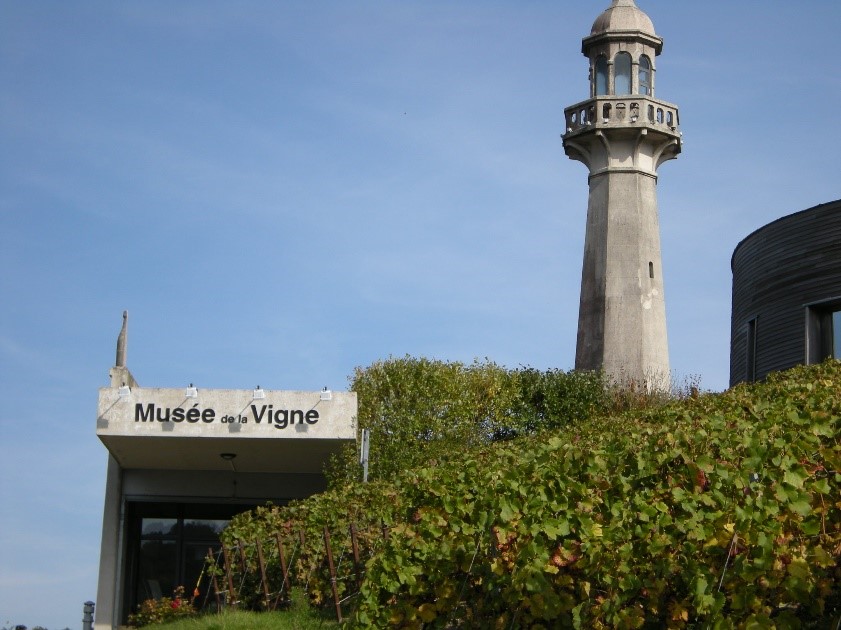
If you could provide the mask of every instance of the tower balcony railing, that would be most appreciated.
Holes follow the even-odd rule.
[[[599,96],[568,107],[564,109],[566,134],[574,133],[585,129],[619,127],[661,127],[664,132],[678,133],[679,121],[679,114],[677,106],[642,95],[626,95],[624,96]]]

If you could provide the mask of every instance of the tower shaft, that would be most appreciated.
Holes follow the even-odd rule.
[[[669,365],[656,193],[656,178],[648,173],[630,170],[611,170],[591,177],[583,264],[575,368],[589,370],[602,369],[615,380],[644,382],[658,386],[668,379]]]

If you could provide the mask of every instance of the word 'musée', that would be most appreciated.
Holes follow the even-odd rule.
[[[196,407],[187,409],[181,408],[159,407],[154,403],[136,403],[135,408],[135,422],[166,422],[211,423],[217,420],[216,410],[210,408],[200,410]],[[320,418],[317,410],[311,409],[306,411],[299,409],[274,409],[273,405],[250,405],[252,420],[257,424],[273,425],[277,429],[282,429],[295,424],[316,424]],[[248,423],[249,419],[247,415],[230,416],[226,415],[221,418],[222,423]]]

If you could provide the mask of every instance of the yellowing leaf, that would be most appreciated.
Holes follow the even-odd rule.
[[[804,579],[809,577],[810,573],[809,565],[804,558],[794,558],[787,567],[787,572],[794,577]]]
[[[430,603],[424,603],[418,608],[418,612],[419,616],[423,622],[428,623],[432,622],[437,615],[434,605]]]
[[[671,608],[671,620],[676,621],[688,621],[689,617],[688,610],[682,605],[676,602]]]

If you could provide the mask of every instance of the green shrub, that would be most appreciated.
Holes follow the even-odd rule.
[[[464,450],[492,442],[562,427],[572,420],[580,421],[607,410],[611,400],[600,373],[541,371],[527,367],[510,370],[489,361],[476,361],[470,365],[420,358],[404,357],[385,360],[355,370],[350,389],[357,393],[359,401],[358,427],[370,430],[369,479],[391,480],[406,470],[440,464],[450,459],[460,457]],[[358,480],[361,476],[357,445],[349,445],[332,460],[327,472],[332,485]]]
[[[541,371],[528,367],[524,367],[512,372],[511,376],[519,386],[519,395],[512,419],[507,423],[521,435],[533,434],[546,430],[556,430],[565,427],[571,423],[580,422],[607,411],[612,401],[610,389],[606,387],[603,376],[598,372],[578,371],[565,372],[557,369]]]
[[[148,599],[141,603],[137,612],[129,615],[128,622],[131,627],[141,627],[153,624],[158,624],[196,615],[197,613],[190,600],[184,598],[184,586],[177,586],[173,592],[173,597],[163,597],[159,599]]]

